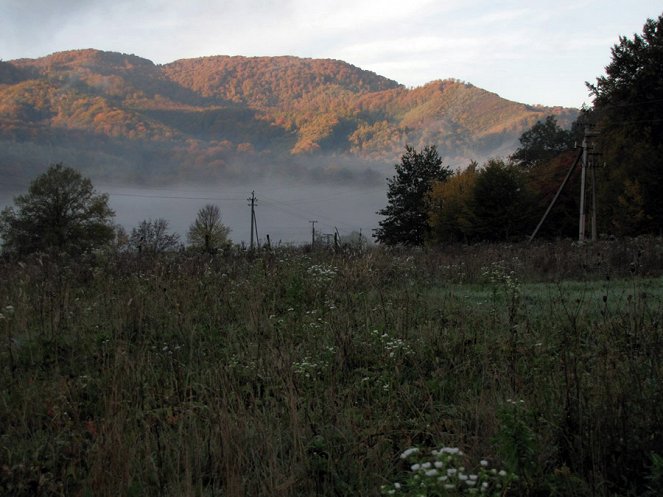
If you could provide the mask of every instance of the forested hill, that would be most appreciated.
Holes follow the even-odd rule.
[[[436,81],[411,90],[393,81],[338,60],[305,59],[294,57],[236,57],[220,56],[181,60],[162,66],[136,56],[88,49],[58,53],[42,58],[0,62],[0,172],[9,178],[29,174],[59,160],[97,175],[143,176],[181,178],[252,174],[264,167],[290,175],[320,167],[332,175],[341,172],[369,171],[376,165],[392,164],[400,156],[406,143],[419,147],[436,144],[446,162],[454,166],[465,165],[468,160],[510,154],[521,133],[546,115],[555,114],[563,126],[577,115],[574,109],[538,107],[508,101],[495,94],[455,80]]]

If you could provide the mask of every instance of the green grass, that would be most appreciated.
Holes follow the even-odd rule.
[[[380,495],[381,489],[400,482],[402,495],[418,495],[408,463],[398,456],[412,445],[426,451],[445,446],[462,448],[461,463],[474,468],[482,459],[519,477],[508,482],[510,495],[659,495],[661,478],[656,462],[663,453],[662,274],[660,239],[638,240],[593,246],[554,245],[451,248],[445,251],[379,251],[337,254],[283,250],[251,256],[236,253],[212,258],[183,254],[141,258],[130,254],[105,254],[80,262],[39,259],[0,263],[0,382],[0,495],[60,495],[89,496]],[[427,488],[428,495],[456,495],[457,490]]]

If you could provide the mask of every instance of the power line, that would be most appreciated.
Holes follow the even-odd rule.
[[[345,223],[340,223],[328,217],[315,212],[313,212],[307,209],[306,214],[301,213],[300,211],[296,211],[288,207],[281,205],[276,201],[262,197],[262,200],[269,204],[274,208],[294,217],[304,220],[308,220],[310,214],[325,220],[325,222],[321,223],[331,229],[339,225],[349,230],[359,229],[359,226]]]
[[[607,104],[600,106],[599,105],[599,109],[607,108],[611,108],[628,107],[642,105],[650,105],[648,104],[663,102],[663,98],[659,99],[655,99],[637,102],[624,103],[620,104]]]
[[[228,201],[241,201],[241,198],[205,197],[182,196],[170,195],[161,195],[139,194],[118,192],[114,192],[104,192],[111,196],[135,197],[146,198],[172,199],[193,200],[205,200]]]
[[[637,124],[648,123],[654,123],[663,122],[663,119],[659,118],[660,119],[649,119],[629,121],[609,121],[604,124],[602,122],[601,127],[611,127],[619,125]]]
[[[367,191],[374,190],[378,188],[376,187],[358,191],[354,190],[350,191],[340,192],[331,196],[323,197],[308,198],[304,199],[298,199],[290,201],[280,202],[285,205],[295,205],[304,203],[315,202],[320,202],[328,200],[333,200],[340,197],[344,197],[358,195],[365,195]],[[384,186],[380,186],[379,189],[384,189]]]

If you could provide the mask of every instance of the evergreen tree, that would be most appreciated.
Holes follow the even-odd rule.
[[[426,239],[429,232],[428,221],[428,195],[434,182],[439,181],[445,181],[451,174],[450,168],[444,166],[435,146],[426,146],[421,152],[417,152],[412,146],[406,146],[406,151],[401,158],[401,162],[395,165],[396,175],[387,180],[388,186],[388,205],[377,213],[385,217],[379,223],[379,227],[374,231],[374,235],[378,242],[388,245],[422,245]]]

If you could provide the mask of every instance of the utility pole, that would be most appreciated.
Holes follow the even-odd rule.
[[[582,167],[581,180],[580,203],[579,226],[579,242],[585,242],[586,220],[586,210],[585,206],[586,188],[586,173],[588,168],[591,168],[590,174],[590,178],[592,185],[592,215],[591,219],[592,223],[592,240],[596,241],[597,237],[596,216],[596,191],[594,167],[594,158],[596,154],[593,150],[593,142],[591,139],[599,135],[592,131],[590,125],[585,125],[582,146]]]
[[[312,237],[311,248],[313,248],[315,244],[315,224],[319,221],[315,220],[310,220],[309,223],[311,223],[312,227]]]
[[[591,233],[592,241],[596,241],[598,237],[597,232],[597,204],[595,168],[598,161],[596,158],[601,154],[594,151],[594,143],[592,139],[599,135],[597,131],[592,131],[593,125],[587,124],[585,126],[583,139],[581,149],[549,206],[529,239],[530,242],[534,239],[572,175],[577,165],[581,162],[581,180],[580,203],[579,228],[579,242],[585,242],[586,220],[585,210],[587,169],[589,169],[590,174],[592,202],[591,205]]]
[[[255,206],[257,202],[254,191],[251,192],[251,197],[246,200],[250,202],[249,206],[251,207],[251,215],[250,238],[250,250],[254,250],[254,231],[257,239],[257,230],[255,214]]]

